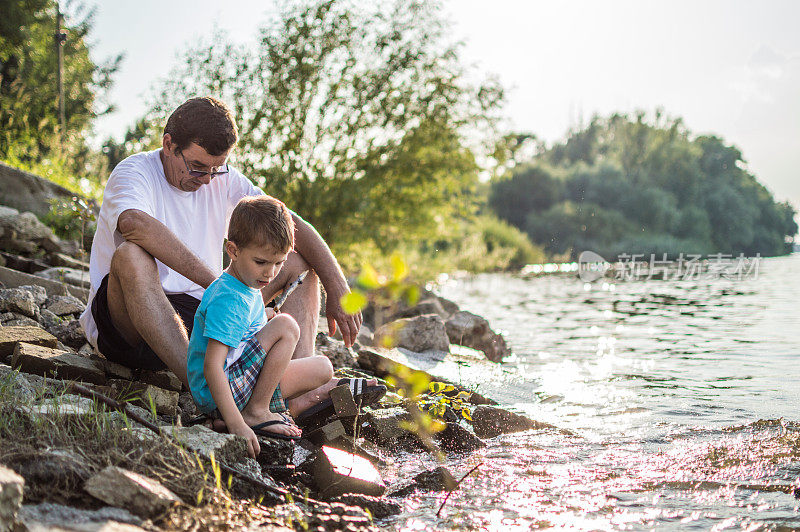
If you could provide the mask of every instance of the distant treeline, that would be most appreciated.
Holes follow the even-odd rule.
[[[635,117],[615,114],[607,118],[594,118],[587,127],[570,134],[566,140],[547,149],[541,147],[529,163],[522,165],[491,183],[489,205],[498,216],[527,233],[534,243],[542,245],[549,254],[575,256],[585,249],[595,251],[609,259],[623,253],[662,254],[697,253],[704,254],[717,253],[771,256],[789,253],[798,227],[793,218],[795,213],[789,203],[778,203],[748,169],[739,150],[715,136],[693,136],[679,120],[667,120],[658,112],[651,121],[639,112]]]

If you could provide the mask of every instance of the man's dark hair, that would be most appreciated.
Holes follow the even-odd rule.
[[[238,137],[238,131],[232,114],[229,108],[221,101],[209,96],[191,98],[180,105],[170,116],[164,129],[164,134],[168,133],[179,151],[185,150],[193,141],[213,156],[218,156],[223,154],[236,144]]]
[[[228,239],[242,249],[252,245],[269,246],[276,252],[288,252],[293,248],[295,227],[290,210],[280,201],[269,196],[249,196],[241,199],[233,210],[229,224]]]

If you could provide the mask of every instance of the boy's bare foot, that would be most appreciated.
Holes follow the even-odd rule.
[[[292,423],[288,423],[281,414],[269,412],[268,408],[265,412],[255,412],[249,411],[246,406],[241,412],[243,418],[246,424],[251,427],[267,422],[274,421],[280,422],[258,430],[261,432],[270,432],[290,436],[301,436],[302,432],[301,429]]]

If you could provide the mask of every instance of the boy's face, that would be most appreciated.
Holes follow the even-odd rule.
[[[263,288],[276,277],[287,259],[290,250],[277,252],[272,246],[251,245],[241,248],[229,240],[226,244],[226,250],[231,260],[229,272],[246,285],[259,290]]]

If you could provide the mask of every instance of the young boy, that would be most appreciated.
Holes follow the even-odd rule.
[[[300,332],[297,322],[288,314],[277,314],[270,308],[265,309],[261,291],[279,272],[294,245],[294,225],[289,210],[282,202],[267,196],[244,197],[237,205],[231,216],[225,249],[230,259],[230,266],[205,292],[197,311],[188,350],[187,371],[191,392],[200,410],[208,414],[219,412],[230,433],[238,434],[248,439],[248,452],[254,458],[260,451],[257,435],[296,440],[302,431],[283,412],[287,410],[282,398],[282,391],[288,398],[297,397],[330,381],[332,377],[332,368],[329,360],[322,356],[313,356],[291,362],[293,368],[287,372]]]

